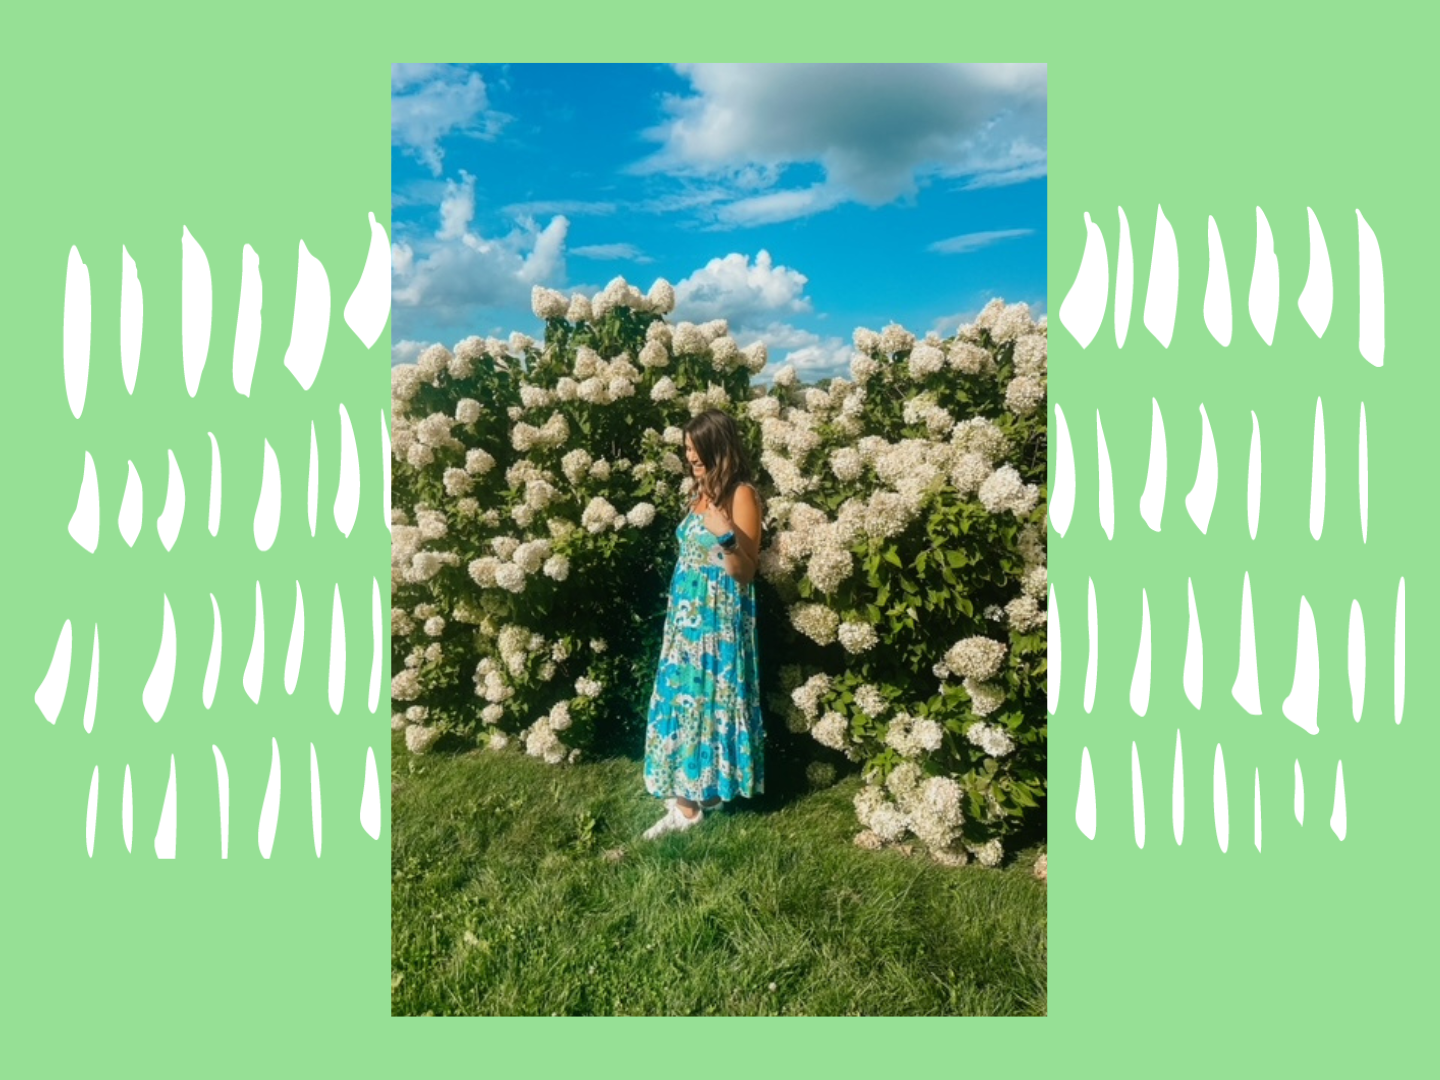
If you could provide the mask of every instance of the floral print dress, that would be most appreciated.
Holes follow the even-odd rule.
[[[701,514],[692,511],[676,529],[681,549],[672,579],[659,665],[649,709],[645,759],[645,788],[658,797],[674,796],[697,802],[731,799],[763,792],[763,740],[753,582],[741,585],[716,559],[718,540],[704,524]]]

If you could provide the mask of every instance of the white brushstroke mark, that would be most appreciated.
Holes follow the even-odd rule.
[[[164,715],[172,691],[176,667],[176,634],[172,611],[167,595],[162,595],[163,607],[162,636],[156,660],[143,691],[142,698],[146,711],[153,721],[158,723]]]
[[[388,318],[391,305],[391,250],[388,236],[371,211],[368,215],[371,237],[367,257],[362,274],[344,309],[344,320],[369,350],[382,332]]]
[[[329,281],[322,263],[311,254],[302,239],[299,246],[295,304],[291,339],[284,358],[284,365],[296,378],[305,391],[310,389],[318,373],[327,340],[331,301]]]
[[[1109,263],[1103,235],[1086,211],[1084,215],[1087,237],[1082,260],[1075,279],[1060,307],[1060,321],[1075,338],[1083,350],[1091,343],[1103,320],[1109,286]]]
[[[1376,367],[1383,367],[1385,344],[1385,311],[1383,266],[1377,238],[1359,210],[1356,210],[1359,233],[1359,349],[1363,358]]]
[[[1218,482],[1218,463],[1213,435],[1203,403],[1199,406],[1202,422],[1202,439],[1196,479],[1191,491],[1185,498],[1187,511],[1203,535],[1207,533],[1208,525],[1215,501]]]
[[[128,394],[133,395],[140,357],[143,333],[143,290],[139,280],[136,264],[122,243],[122,264],[120,306],[120,346],[122,373]]]
[[[1254,788],[1254,843],[1258,853],[1262,848],[1262,821],[1260,784],[1257,767],[1255,771]]]
[[[272,853],[275,836],[277,830],[281,796],[281,765],[278,750],[278,743],[272,736],[272,761],[261,811],[258,835],[258,845],[263,858],[268,860]]]
[[[1146,484],[1140,500],[1140,510],[1142,517],[1153,531],[1160,532],[1163,512],[1167,474],[1167,454],[1162,415],[1156,400],[1152,397],[1152,428],[1149,461]]]
[[[207,256],[187,228],[182,227],[182,355],[186,388],[191,399],[196,396],[208,353],[212,319],[212,281]]]
[[[309,527],[313,539],[316,534],[318,502],[319,472],[318,449],[314,424],[312,420],[310,435],[310,453],[307,492],[307,510]]]
[[[358,515],[360,492],[360,476],[358,452],[353,428],[345,406],[339,404],[341,431],[340,460],[338,486],[333,511],[337,526],[348,539]],[[1073,485],[1069,500],[1073,508]],[[1070,466],[1073,480],[1073,458]],[[1068,512],[1065,519],[1068,525]]]
[[[368,695],[368,709],[373,714],[377,712],[381,679],[382,663],[382,647],[383,641],[381,599],[377,579],[372,577],[372,635],[373,639],[372,664]]]
[[[99,781],[99,768],[97,764],[93,770],[88,799],[86,822],[86,835],[87,855],[93,859],[94,842],[98,803]]]
[[[273,544],[278,531],[281,507],[281,478],[277,458],[267,439],[264,443],[261,489],[254,519],[254,536],[259,551],[267,551]]]
[[[1060,618],[1053,584],[1050,583],[1047,610],[1047,630],[1048,652],[1047,681],[1047,712],[1053,716],[1057,710],[1061,683],[1061,631]]]
[[[1223,347],[1229,346],[1232,332],[1232,314],[1229,282],[1222,242],[1215,219],[1211,215],[1208,219],[1208,237],[1209,259],[1208,275],[1203,307],[1205,324],[1217,342]]]
[[[1236,704],[1254,716],[1260,716],[1260,666],[1256,660],[1256,617],[1250,603],[1250,573],[1246,572],[1246,582],[1240,596],[1240,666],[1236,672],[1236,683],[1230,689],[1230,696],[1236,698]]]
[[[343,701],[346,663],[345,631],[342,606],[338,582],[335,587],[332,611],[332,622],[328,695],[331,708],[336,715],[340,714]]]
[[[125,768],[123,785],[121,814],[122,832],[127,853],[133,853],[133,798],[131,772],[128,762]]]
[[[1359,441],[1358,484],[1362,540],[1362,544],[1368,543],[1368,444],[1365,407],[1362,401],[1360,414]]]
[[[254,634],[252,640],[252,646],[243,675],[243,685],[246,692],[253,702],[258,705],[263,682],[264,654],[264,627],[261,585],[257,579],[256,588]]]
[[[1229,828],[1228,794],[1223,756],[1221,745],[1217,743],[1214,767],[1213,793],[1216,836],[1222,853],[1228,852]]]
[[[1306,598],[1302,595],[1298,622],[1295,673],[1291,693],[1282,704],[1282,714],[1311,735],[1318,734],[1319,660],[1317,633],[1313,614]]]
[[[166,498],[164,506],[156,524],[157,531],[162,543],[167,551],[172,550],[182,524],[185,507],[185,494],[183,480],[176,458],[171,450],[167,450],[169,467]]]
[[[1322,399],[1317,397],[1317,405],[1315,417],[1312,459],[1312,476],[1309,524],[1312,537],[1318,541],[1322,535],[1325,509],[1325,498],[1326,472],[1323,406]]]
[[[1297,822],[1303,826],[1304,814],[1304,789],[1302,771],[1297,758],[1294,764],[1294,812]]]
[[[1275,254],[1273,234],[1263,211],[1256,206],[1256,251],[1248,302],[1248,308],[1252,323],[1267,345],[1272,345],[1279,307],[1279,273],[1278,260]]]
[[[1298,300],[1299,310],[1318,338],[1323,337],[1332,313],[1333,299],[1333,286],[1330,262],[1322,230],[1312,209],[1307,207],[1309,230],[1309,266],[1306,283]]]
[[[296,597],[293,623],[284,672],[284,686],[287,694],[293,694],[298,678],[303,650],[305,623],[303,600],[300,583],[296,581]]]
[[[1399,582],[1396,607],[1394,645],[1394,710],[1396,725],[1402,723],[1405,690],[1405,584],[1403,576]]]
[[[78,495],[76,508],[68,524],[68,532],[75,541],[88,552],[93,554],[98,546],[100,510],[97,474],[92,456],[87,450],[84,454],[82,481]]]
[[[1128,221],[1122,207],[1117,207],[1119,218],[1119,241],[1117,251],[1115,313],[1115,333],[1117,349],[1122,348],[1127,337],[1132,305],[1134,280],[1132,247]]]
[[[1082,755],[1080,784],[1076,810],[1076,823],[1079,828],[1089,839],[1093,840],[1096,832],[1096,805],[1094,781],[1090,756],[1087,747],[1082,747]]]
[[[1143,849],[1145,842],[1145,816],[1143,786],[1141,771],[1136,743],[1132,741],[1132,796],[1133,818],[1135,841],[1138,848]]]
[[[1257,535],[1260,515],[1262,474],[1261,441],[1257,415],[1252,411],[1252,436],[1249,460],[1247,490],[1247,516],[1249,531],[1253,541]]]
[[[367,754],[360,812],[360,819],[362,827],[371,838],[379,840],[381,825],[381,812],[378,776],[373,748],[367,747]]]
[[[219,805],[220,837],[221,860],[228,859],[229,811],[229,788],[228,771],[222,754],[218,746],[211,744],[216,764]]]
[[[317,858],[321,857],[322,843],[322,809],[320,779],[316,751],[313,743],[310,743],[310,762],[312,825],[314,844]]]
[[[249,397],[252,386],[262,329],[263,289],[258,256],[249,244],[245,244],[242,253],[242,272],[233,359],[232,376],[235,389],[243,396]]]
[[[1157,205],[1157,218],[1143,320],[1145,326],[1166,349],[1172,340],[1177,303],[1179,263],[1174,231],[1163,213],[1163,208]]]
[[[1088,714],[1092,711],[1096,691],[1098,675],[1098,613],[1096,596],[1093,579],[1088,579],[1088,632],[1089,642],[1086,679],[1084,694],[1084,710]]]
[[[63,344],[63,366],[68,405],[73,415],[78,420],[83,411],[88,382],[91,324],[91,290],[88,270],[76,247],[72,245],[68,258],[64,301]]]
[[[1352,700],[1352,713],[1354,721],[1359,722],[1362,716],[1365,692],[1365,677],[1366,657],[1365,634],[1362,610],[1357,600],[1352,600],[1349,623],[1348,642],[1348,668],[1349,682]]]
[[[98,622],[94,628],[94,634],[92,648],[92,659],[87,693],[83,717],[83,724],[86,734],[92,733],[95,719],[98,697],[99,640]]]
[[[383,501],[384,522],[388,532],[392,532],[391,509],[392,496],[391,485],[391,448],[390,437],[384,410],[382,407],[380,414],[382,461],[383,483]]]
[[[1188,700],[1198,711],[1201,707],[1203,688],[1203,644],[1192,580],[1187,578],[1189,613],[1189,622],[1183,671],[1183,687]]]
[[[222,497],[222,481],[220,453],[218,447],[218,443],[213,433],[207,432],[212,445],[211,478],[208,524],[208,530],[213,538],[217,536],[220,520]]]
[[[34,696],[34,700],[48,722],[55,723],[62,708],[69,680],[72,655],[72,624],[66,619],[61,629],[47,672]]]
[[[1051,491],[1050,515],[1052,525],[1059,536],[1063,538],[1071,522],[1076,496],[1075,461],[1068,426],[1061,408],[1057,402],[1054,407],[1058,440],[1056,448],[1055,469]]]
[[[128,546],[133,547],[141,531],[143,518],[143,486],[132,461],[127,461],[127,480],[122,499],[118,519],[118,526],[122,536]]]
[[[202,689],[202,702],[207,710],[212,706],[218,684],[222,653],[221,617],[216,599],[213,593],[209,595],[212,602],[213,618],[212,647],[210,652]]]
[[[170,758],[170,769],[168,782],[154,844],[154,849],[158,859],[174,859],[176,855],[177,821],[177,798],[175,760],[173,753]]]
[[[1097,461],[1098,481],[1097,488],[1098,512],[1101,525],[1108,539],[1113,539],[1114,515],[1113,480],[1110,460],[1101,422],[1100,414],[1097,408]],[[387,476],[389,458],[387,440]]]
[[[1333,806],[1330,821],[1330,828],[1342,843],[1346,838],[1347,826],[1347,814],[1343,775],[1343,762],[1337,759],[1337,768]]]
[[[1184,823],[1184,777],[1181,733],[1177,728],[1177,736],[1172,786],[1172,828],[1177,846],[1183,845]]]
[[[1150,617],[1148,606],[1148,595],[1142,587],[1142,624],[1139,644],[1130,691],[1130,706],[1137,715],[1143,717],[1148,707],[1151,677],[1151,640]]]

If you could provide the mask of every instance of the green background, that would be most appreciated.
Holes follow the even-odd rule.
[[[472,57],[621,60],[693,52],[760,60],[909,60],[918,40],[944,60],[1021,53],[1050,62],[1051,301],[1055,313],[1079,263],[1088,209],[1114,249],[1116,203],[1131,217],[1137,285],[1128,346],[1116,353],[1109,318],[1084,354],[1057,325],[1053,393],[1071,421],[1080,486],[1073,526],[1051,557],[1068,649],[1055,735],[1051,1017],[1023,1033],[980,1032],[957,1021],[839,1022],[744,1033],[741,1069],[965,1069],[992,1059],[1008,1069],[1330,1068],[1408,1054],[1418,1043],[1437,948],[1422,827],[1434,818],[1423,770],[1437,748],[1424,708],[1427,513],[1405,480],[1424,465],[1428,369],[1418,313],[1434,239],[1422,122],[1428,89],[1419,53],[1433,30],[1366,5],[1363,20],[1196,11],[1161,25],[1153,13],[952,10],[942,5],[895,5],[850,19],[737,2],[723,11],[414,7],[309,17],[294,6],[199,18],[26,14],[11,25],[17,58],[4,71],[12,140],[4,184],[10,213],[4,306],[14,360],[6,552],[16,572],[5,623],[9,767],[0,795],[6,861],[6,1058],[56,1072],[77,1064],[167,1072],[433,1067],[596,1070],[705,1068],[692,1022],[568,1024],[558,1038],[528,1019],[418,1027],[389,1017],[388,756],[384,712],[367,712],[370,577],[384,575],[374,414],[385,405],[388,334],[367,353],[340,317],[366,257],[366,211],[389,224],[388,65],[461,42]],[[330,272],[333,312],[325,365],[308,394],[284,368],[300,237]],[[184,393],[179,350],[179,235],[185,224],[209,255],[216,297],[209,363],[196,400]],[[66,406],[60,348],[65,259],[73,242],[90,266],[94,320],[89,393],[79,422]],[[1355,350],[1355,206],[1378,233],[1387,271],[1387,366],[1373,371]],[[1175,226],[1182,261],[1176,339],[1163,351],[1140,324],[1157,201]],[[1312,738],[1284,719],[1300,592],[1314,606],[1322,651],[1321,732]],[[250,401],[229,384],[241,246],[261,255],[265,327]],[[1256,204],[1267,210],[1281,267],[1281,315],[1273,349],[1260,344],[1245,315]],[[1293,306],[1307,265],[1306,204],[1326,228],[1337,292],[1331,327],[1318,343]],[[125,395],[117,358],[119,246],[135,257],[146,296],[146,339],[135,396]],[[1206,214],[1217,216],[1231,272],[1235,342],[1221,350],[1201,321]],[[1249,718],[1231,701],[1241,570],[1252,572],[1264,717]],[[161,591],[170,594],[180,638],[176,689],[163,722],[152,724],[138,700],[157,647]],[[1171,465],[1163,533],[1153,535],[1139,518],[1152,394],[1164,408]],[[362,472],[361,515],[344,543],[332,518],[340,400],[355,422]],[[1213,422],[1222,476],[1209,536],[1202,539],[1183,511],[1198,451],[1200,401]],[[263,436],[277,449],[286,491],[279,541],[262,555],[250,538]],[[1205,711],[1195,715],[1180,690],[1187,574],[1195,579],[1207,652]],[[1307,532],[1310,429],[1317,394],[1325,396],[1331,483],[1322,542]],[[65,709],[53,729],[32,703],[64,618],[73,620],[76,654]],[[330,589],[340,581],[350,634],[345,714],[334,717],[324,697]],[[1342,670],[1350,598],[1365,607],[1370,661],[1365,720],[1353,724]],[[1405,724],[1391,719],[1389,636],[1399,575],[1407,576],[1411,683]],[[96,457],[103,510],[100,549],[90,557],[66,535],[86,448]],[[1093,414],[1103,407],[1116,484],[1116,540],[1105,542],[1095,517]],[[1128,709],[1142,584],[1150,593],[1156,658],[1149,716]],[[1261,416],[1267,474],[1259,540],[1245,531],[1243,482],[1250,408]],[[188,508],[176,550],[166,555],[154,533],[169,446],[185,472]],[[1096,578],[1105,648],[1095,712],[1083,713],[1085,577]],[[272,735],[280,741],[285,786],[273,859],[261,861],[255,839]],[[267,663],[260,707],[241,690],[257,576],[266,587]],[[113,527],[128,457],[146,482],[146,529],[132,552]],[[179,858],[160,864],[151,848],[171,752],[178,762]],[[1220,855],[1209,816],[1214,741],[1224,740],[1231,791],[1231,852]],[[1359,546],[1353,452],[1360,399],[1370,423],[1370,542]],[[308,645],[295,698],[282,693],[295,578],[306,588]],[[1169,834],[1169,778],[1176,727],[1185,730],[1189,809],[1183,848]],[[358,804],[366,745],[380,762],[385,830],[377,843],[359,830]],[[227,648],[214,710],[198,703],[210,633],[208,591],[220,600]],[[1094,758],[1100,827],[1092,843],[1073,826],[1081,745]],[[1150,818],[1145,851],[1130,833],[1128,743],[1140,743]],[[231,782],[230,860],[218,860],[212,741],[225,751]],[[308,807],[308,743],[319,751],[327,814],[323,860],[314,859]],[[206,533],[210,429],[221,442],[227,499],[218,540]],[[91,626],[102,624],[102,688],[94,733],[81,728]],[[317,539],[304,523],[304,469],[313,418],[323,465]],[[1335,759],[1345,759],[1351,830],[1341,845],[1327,826]],[[135,853],[126,856],[119,832],[119,781],[128,760],[135,780]],[[1266,788],[1265,854],[1250,846],[1250,783],[1257,765]],[[93,765],[102,767],[95,858],[84,857],[85,801]],[[1290,816],[1289,768],[1297,755],[1307,770],[1307,826]]]
[[[1415,151],[1409,116],[1429,91],[1405,43],[1366,46],[1364,20],[1266,22],[1254,8],[1231,24],[1218,12],[1106,46],[1097,38],[1051,54],[1050,302],[1054,369],[1049,402],[1064,409],[1074,447],[1079,492],[1065,539],[1050,531],[1050,570],[1061,616],[1064,670],[1051,744],[1051,1013],[1081,1047],[1108,1028],[1117,1054],[1181,1067],[1207,1060],[1245,1072],[1387,1059],[1417,1047],[1437,950],[1426,830],[1435,817],[1425,770],[1438,749],[1426,699],[1432,555],[1423,487],[1435,376],[1421,317],[1433,278],[1428,152]],[[1058,310],[1081,262],[1087,210],[1105,235],[1112,275],[1105,322],[1085,351],[1059,324]],[[1358,207],[1382,247],[1387,312],[1385,366],[1376,370],[1358,353]],[[1177,321],[1168,351],[1142,325],[1158,202],[1175,231],[1180,264]],[[1314,610],[1320,653],[1319,735],[1309,735],[1280,712],[1292,687],[1301,594]],[[1280,306],[1273,346],[1266,346],[1247,315],[1258,205],[1268,217],[1280,270]],[[1309,272],[1308,205],[1323,227],[1335,283],[1332,321],[1318,341],[1295,304]],[[1231,345],[1222,349],[1203,324],[1210,214],[1223,239],[1234,316]],[[1238,665],[1242,580],[1250,572],[1263,715],[1251,718],[1230,696]],[[1138,513],[1148,465],[1152,396],[1163,410],[1169,467],[1162,530],[1153,533]],[[1218,493],[1206,536],[1192,523],[1184,505],[1199,463],[1202,402],[1212,425],[1219,466]],[[1113,319],[1119,204],[1129,217],[1136,283],[1127,343],[1116,350]],[[1193,580],[1205,651],[1203,710],[1194,710],[1181,687],[1188,618],[1186,578]],[[1350,604],[1358,598],[1364,614],[1368,662],[1363,719],[1352,721],[1346,654]],[[1324,399],[1328,496],[1321,540],[1308,531],[1315,398]],[[1393,638],[1397,585],[1406,577],[1409,686],[1403,724],[1393,721]],[[1148,593],[1154,654],[1149,709],[1141,719],[1128,704],[1140,634],[1142,586]],[[1114,540],[1098,524],[1095,414],[1100,409],[1115,482]],[[1095,581],[1099,619],[1099,678],[1093,713],[1084,713],[1087,577]],[[1246,497],[1252,409],[1262,432],[1263,485],[1258,537],[1248,535]],[[1075,826],[1082,746],[1093,759],[1098,821],[1093,842]],[[1229,795],[1229,851],[1222,855],[1213,822],[1212,781],[1216,744],[1223,745]],[[1359,410],[1366,404],[1369,454],[1369,542],[1362,544],[1357,487]],[[1186,803],[1183,847],[1171,833],[1171,783],[1177,730],[1183,733]],[[1130,744],[1135,741],[1144,775],[1147,843],[1137,850],[1131,817]],[[1349,831],[1343,843],[1329,829],[1337,760],[1343,760]],[[1264,853],[1253,847],[1253,784],[1260,770]],[[1293,762],[1304,769],[1305,826],[1293,816]],[[1432,28],[1410,25],[1402,37],[1425,37]]]

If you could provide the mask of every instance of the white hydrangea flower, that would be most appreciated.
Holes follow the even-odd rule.
[[[598,697],[602,689],[601,683],[589,677],[581,677],[575,684],[577,694],[582,697],[590,698],[594,698]]]
[[[872,624],[857,622],[843,622],[839,628],[838,637],[840,642],[847,652],[854,654],[862,653],[874,647],[878,642],[878,637]]]
[[[1018,416],[1030,415],[1046,401],[1046,385],[1041,379],[1031,376],[1020,375],[1014,378],[1007,387],[1006,396],[1007,408]]]
[[[863,712],[872,719],[878,718],[888,709],[888,704],[880,690],[875,685],[867,683],[862,685],[855,690],[854,695],[855,704]]]
[[[779,387],[791,387],[795,386],[798,380],[796,370],[792,364],[786,364],[778,369],[775,373],[773,379],[775,385]]]
[[[546,560],[543,569],[545,575],[558,582],[562,582],[567,579],[569,571],[569,562],[565,556],[557,554]]]
[[[827,713],[810,730],[810,734],[823,745],[836,750],[843,750],[848,746],[849,736],[849,725],[843,715],[833,711]]]
[[[980,748],[990,757],[999,758],[1009,754],[1015,750],[1015,744],[1009,732],[1003,727],[982,722],[976,722],[966,732],[966,738],[972,744]]]
[[[806,603],[793,606],[790,611],[791,621],[796,630],[823,646],[835,643],[839,622],[839,615],[827,606],[815,603]]]
[[[411,752],[417,755],[422,755],[428,752],[441,735],[438,728],[419,725],[413,725],[405,728],[405,739],[407,747]]]
[[[566,320],[572,323],[589,322],[593,320],[592,309],[588,298],[582,294],[577,293],[572,295],[566,315]]]
[[[1004,702],[1004,691],[995,684],[981,682],[967,677],[962,685],[971,698],[971,711],[978,716],[988,716],[997,710]]]
[[[563,318],[567,313],[569,305],[564,295],[554,290],[535,285],[532,289],[532,310],[536,317],[546,320]]]
[[[950,671],[982,682],[993,678],[1000,670],[1008,651],[1006,644],[981,636],[972,636],[956,643],[945,655],[945,662]]]
[[[980,501],[990,513],[1012,512],[1019,517],[1028,514],[1035,506],[1038,500],[1038,488],[1034,485],[1025,485],[1013,466],[1005,465],[996,470],[979,488]]]
[[[466,398],[459,401],[456,407],[456,420],[460,423],[469,425],[477,422],[481,415],[481,406],[477,400]]]
[[[652,503],[642,502],[635,505],[627,516],[629,524],[637,528],[645,528],[652,524],[656,515],[656,510]]]

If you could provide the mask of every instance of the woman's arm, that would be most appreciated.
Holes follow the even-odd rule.
[[[736,486],[732,502],[733,517],[720,512],[725,518],[726,530],[734,532],[737,543],[726,556],[724,565],[729,574],[742,584],[748,584],[754,579],[758,565],[758,555],[761,537],[761,517],[758,500],[753,489],[746,484]]]

